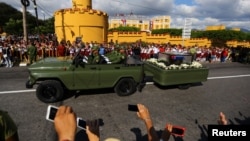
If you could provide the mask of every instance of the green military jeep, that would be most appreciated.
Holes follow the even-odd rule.
[[[73,59],[57,58],[46,58],[37,62],[33,64],[28,67],[29,73],[29,77],[26,83],[26,88],[33,88],[33,85],[37,84],[36,93],[37,98],[41,101],[46,103],[50,103],[59,101],[63,100],[67,90],[71,91],[84,90],[94,89],[109,88],[114,88],[115,93],[116,93],[120,96],[127,96],[135,93],[137,89],[140,89],[146,84],[142,82],[144,79],[143,64],[141,61],[130,58],[121,58],[119,62],[114,63],[107,61],[107,57],[101,56],[97,62],[97,60],[93,63],[86,62],[86,56],[81,55],[79,51]]]

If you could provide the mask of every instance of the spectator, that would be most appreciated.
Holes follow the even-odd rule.
[[[162,135],[160,140],[157,134],[153,125],[153,123],[151,119],[149,111],[145,106],[141,104],[137,104],[138,108],[139,111],[137,113],[138,117],[143,120],[146,126],[148,135],[148,141],[168,141],[170,137],[172,129],[172,125],[170,124],[168,124],[166,128],[163,130]]]
[[[13,120],[6,111],[4,111],[0,110],[0,140],[3,141],[19,141],[18,132],[17,127],[14,121]]]
[[[100,46],[98,50],[99,55],[104,55],[105,53],[105,49],[103,45],[104,44],[100,44]]]
[[[6,67],[12,67],[13,65],[11,60],[12,54],[10,46],[10,43],[9,46],[7,42],[5,42],[3,47],[2,50],[3,56],[5,61]]]
[[[218,122],[218,124],[223,125],[227,125],[227,120],[225,114],[222,112],[220,112]]]
[[[31,42],[30,40],[29,44],[28,49],[27,51],[29,56],[29,60],[30,62],[28,63],[32,64],[35,60],[36,62],[37,51],[37,47],[35,46],[35,42]]]
[[[55,129],[58,135],[58,141],[73,141],[75,140],[76,130],[77,125],[76,118],[77,117],[72,108],[73,107],[67,106],[60,106],[56,114],[54,122]],[[88,137],[89,141],[98,141],[100,140],[99,129],[99,124],[98,120],[88,121],[90,120],[86,121],[86,133]]]
[[[225,62],[228,55],[228,50],[225,48],[224,48],[221,53],[221,60],[219,61],[224,62]]]
[[[195,61],[196,61],[196,53],[197,55],[196,47],[192,46],[194,47],[190,48],[190,50],[189,50],[192,55],[192,60]]]
[[[65,42],[63,39],[57,47],[57,57],[64,57],[66,55],[66,51]]]

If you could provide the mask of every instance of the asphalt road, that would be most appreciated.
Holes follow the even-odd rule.
[[[216,63],[214,64],[204,64],[210,68],[209,73],[208,81],[193,86],[186,90],[181,90],[175,87],[159,87],[155,85],[149,84],[141,91],[126,97],[119,97],[111,90],[80,91],[76,96],[70,97],[64,101],[52,104],[57,106],[62,105],[68,105],[72,106],[78,116],[84,119],[94,119],[98,118],[103,119],[105,125],[101,127],[101,140],[111,137],[115,137],[123,141],[142,141],[147,140],[147,136],[146,129],[143,122],[138,118],[135,112],[129,112],[126,105],[140,103],[144,104],[149,108],[156,130],[160,133],[167,123],[171,123],[175,125],[184,126],[186,130],[183,141],[207,141],[207,134],[206,132],[208,124],[217,124],[219,112],[222,111],[226,114],[230,124],[250,124],[250,96],[249,92],[250,84],[250,65],[235,63]],[[46,111],[48,104],[43,103],[36,98],[35,89],[29,92],[20,90],[26,90],[25,85],[28,76],[27,67],[22,67],[6,68],[0,67],[0,108],[8,111],[17,124],[20,138],[21,141],[52,141],[56,140],[56,135],[54,131],[53,123],[45,120]],[[84,141],[84,131],[78,130],[76,141]],[[178,140],[171,137],[170,141]]]

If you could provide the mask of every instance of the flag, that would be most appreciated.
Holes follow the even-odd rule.
[[[123,26],[126,26],[126,19],[121,19],[121,20],[123,24]]]

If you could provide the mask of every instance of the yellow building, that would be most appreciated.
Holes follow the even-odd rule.
[[[186,47],[190,47],[196,45],[200,46],[204,46],[208,47],[211,46],[211,41],[206,38],[194,38],[182,40],[182,36],[171,36],[168,34],[151,34],[147,32],[144,31],[140,32],[118,32],[114,31],[116,32],[109,32],[108,37],[109,41],[114,40],[112,41],[116,41],[119,43],[127,42],[127,43],[131,42],[135,42],[139,40],[143,41],[144,42],[150,43],[165,44],[169,42],[172,44],[178,44],[182,45]]]
[[[170,16],[156,16],[158,17],[154,17],[152,20],[152,22],[153,26],[152,29],[166,29],[170,28],[171,20]]]
[[[121,14],[119,14],[115,16],[109,18],[109,29],[114,28],[116,28],[120,26],[125,26],[136,27],[140,29],[142,31],[150,31],[153,29],[161,29],[170,28],[170,24],[171,20],[170,16],[161,16],[153,17],[151,20],[149,17],[137,15],[131,14],[127,15]]]
[[[121,14],[117,14],[116,16],[110,17],[109,18],[109,29],[114,28],[116,28],[120,26],[125,26],[136,27],[141,29],[141,31],[149,31],[150,25],[149,27],[150,23],[150,19],[149,19],[145,16],[134,15],[132,14],[127,15]]]
[[[211,26],[207,26],[206,28],[207,32],[209,30],[225,30],[226,29],[225,25],[215,25]]]
[[[71,41],[75,41],[77,37],[81,37],[83,42],[96,42],[101,43],[111,41],[111,40],[116,41],[119,43],[124,42],[134,42],[140,40],[147,42],[162,43],[181,44],[188,47],[195,45],[204,46],[210,47],[211,43],[212,42],[205,38],[193,39],[183,39],[181,36],[175,37],[165,34],[153,35],[145,31],[149,31],[153,29],[161,29],[170,28],[171,20],[169,16],[161,16],[150,19],[141,16],[128,15],[130,16],[119,15],[119,18],[109,18],[108,14],[99,10],[92,9],[92,0],[72,0],[72,8],[62,9],[55,11],[54,15],[55,19],[55,32],[57,35],[59,42],[63,39]],[[142,32],[112,32],[108,33],[108,28],[113,28],[121,26],[132,26],[140,28]],[[250,42],[245,42],[229,41],[227,44],[232,47],[236,47],[237,45],[241,45],[245,47],[250,47]],[[208,26],[205,30],[224,30],[226,29],[224,25],[220,25],[216,26]]]
[[[232,28],[231,30],[236,31],[240,31],[242,29],[238,28],[234,27],[236,28]]]
[[[55,18],[55,33],[57,34],[58,40],[59,42],[63,39],[71,41],[75,41],[77,37],[83,38],[82,39],[82,41],[87,42],[95,41],[98,42],[106,42],[107,40],[108,24],[108,14],[99,10],[96,10],[92,9],[92,0],[72,0],[72,8],[56,10],[54,14]]]
[[[207,31],[212,30],[226,30],[226,26],[224,25],[215,25],[211,26],[207,26],[206,29]],[[235,31],[240,31],[240,28],[235,27],[233,28],[229,29]]]

